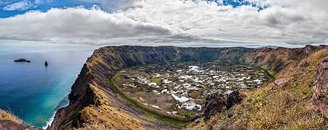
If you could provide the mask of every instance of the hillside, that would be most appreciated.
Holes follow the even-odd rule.
[[[258,62],[259,64],[271,67],[272,72],[276,73],[274,80],[261,87],[261,88],[245,94],[245,98],[241,103],[230,109],[220,108],[221,111],[206,121],[201,119],[188,126],[187,129],[327,129],[326,114],[327,108],[322,104],[326,104],[326,98],[318,95],[327,95],[323,91],[327,92],[323,84],[327,84],[327,80],[321,81],[317,79],[323,79],[322,75],[327,73],[327,71],[323,70],[326,61],[324,59],[328,54],[326,49],[307,46],[306,48],[300,49],[282,49],[278,51],[277,50],[261,54],[257,51],[257,57],[265,57],[262,61]]]
[[[70,102],[69,106],[58,111],[52,124],[49,129],[70,129],[74,128],[87,129],[180,129],[184,127],[187,129],[217,129],[221,128],[234,129],[238,128],[243,129],[314,129],[325,128],[326,124],[327,111],[325,105],[326,103],[325,88],[327,81],[321,77],[326,75],[325,66],[326,60],[322,60],[327,56],[327,46],[307,46],[304,48],[290,49],[284,48],[263,48],[259,49],[241,48],[194,48],[160,47],[121,46],[119,47],[104,47],[96,50],[83,67],[79,76],[72,87],[72,91],[69,96]],[[249,64],[258,66],[267,70],[270,74],[274,75],[274,79],[260,88],[248,92],[242,93],[243,100],[238,104],[227,110],[222,104],[210,109],[218,109],[218,111],[211,116],[205,122],[201,116],[192,122],[177,121],[164,117],[160,117],[136,107],[120,96],[110,82],[115,73],[123,68],[147,64],[177,62],[186,62],[186,61],[209,62],[220,62],[228,64]]]

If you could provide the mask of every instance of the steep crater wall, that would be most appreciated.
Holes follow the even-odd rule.
[[[115,129],[127,129],[131,128],[150,129],[176,129],[176,127],[168,126],[159,122],[154,122],[146,120],[141,116],[145,115],[140,111],[133,108],[128,104],[121,101],[107,81],[115,74],[115,72],[123,68],[139,65],[159,63],[176,62],[191,61],[204,62],[213,61],[225,63],[231,63],[235,64],[239,63],[256,64],[270,70],[274,73],[278,72],[292,62],[298,61],[303,57],[308,55],[318,50],[325,48],[324,46],[308,46],[304,48],[295,49],[279,48],[263,48],[259,49],[241,48],[189,48],[167,47],[151,47],[129,46],[121,46],[117,47],[104,47],[96,50],[83,67],[79,76],[72,87],[72,91],[69,96],[70,104],[56,113],[55,118],[49,129],[56,129],[89,128],[92,129],[98,128]],[[109,115],[115,113],[114,115],[119,115],[108,119],[102,119],[105,114]],[[127,117],[132,119],[126,120]],[[96,115],[100,113],[103,115]]]

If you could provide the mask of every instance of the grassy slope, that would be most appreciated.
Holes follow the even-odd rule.
[[[5,111],[1,110],[0,111],[0,120],[7,120],[12,121],[18,124],[22,124],[22,120],[21,120],[15,116]]]
[[[90,125],[85,125],[85,128],[81,128],[84,129],[129,129],[144,130],[142,122],[126,113],[122,111],[118,108],[111,106],[111,102],[106,94],[107,93],[95,86],[91,86],[91,87],[95,93],[95,98],[96,106],[89,106],[84,108],[80,113],[80,118],[81,120]]]
[[[274,81],[265,85],[261,88],[247,93],[244,93],[246,97],[241,104],[234,107],[233,117],[228,120],[226,112],[219,113],[208,122],[201,121],[188,126],[187,129],[198,129],[219,128],[225,124],[228,124],[232,128],[259,129],[287,129],[285,130],[294,129],[323,129],[326,127],[326,123],[323,117],[317,113],[313,111],[312,107],[309,103],[312,95],[311,87],[313,87],[315,80],[315,76],[318,64],[323,57],[327,56],[327,52],[323,50],[320,50],[302,59],[301,61],[292,62],[281,71],[275,75],[275,80],[284,79],[288,81],[278,85],[274,84]]]

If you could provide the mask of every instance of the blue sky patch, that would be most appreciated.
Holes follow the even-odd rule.
[[[0,2],[0,18],[4,18],[14,16],[19,14],[23,14],[29,11],[34,10],[38,10],[44,12],[52,8],[64,8],[73,7],[82,6],[86,8],[90,8],[94,5],[101,5],[101,3],[96,1],[97,2],[82,0],[35,0],[5,0]]]
[[[259,6],[254,3],[252,3],[246,0],[207,0],[211,2],[216,2],[218,5],[231,6],[235,8],[239,7],[240,6],[248,6],[257,7],[258,11],[259,11],[263,10],[267,8],[266,6]]]
[[[4,1],[0,1],[0,18],[4,18],[14,16],[19,14],[23,14],[27,12],[32,10],[36,10],[44,12],[52,8],[64,8],[82,6],[86,8],[90,8],[94,5],[98,5],[104,10],[109,11],[113,11],[116,5],[114,4],[120,4],[123,2],[117,2],[120,0],[108,0],[105,5],[103,0],[98,0],[2,0]],[[210,2],[215,2],[219,5],[227,6],[231,6],[235,8],[240,6],[249,5],[255,7],[257,7],[259,11],[264,9],[268,7],[262,7],[258,6],[254,3],[251,3],[245,0],[207,0]],[[108,7],[108,3],[109,3],[113,6],[112,7]],[[110,9],[113,8],[113,10]]]

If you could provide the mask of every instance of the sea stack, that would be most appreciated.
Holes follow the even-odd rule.
[[[48,62],[46,60],[44,64],[47,68],[48,65]]]

